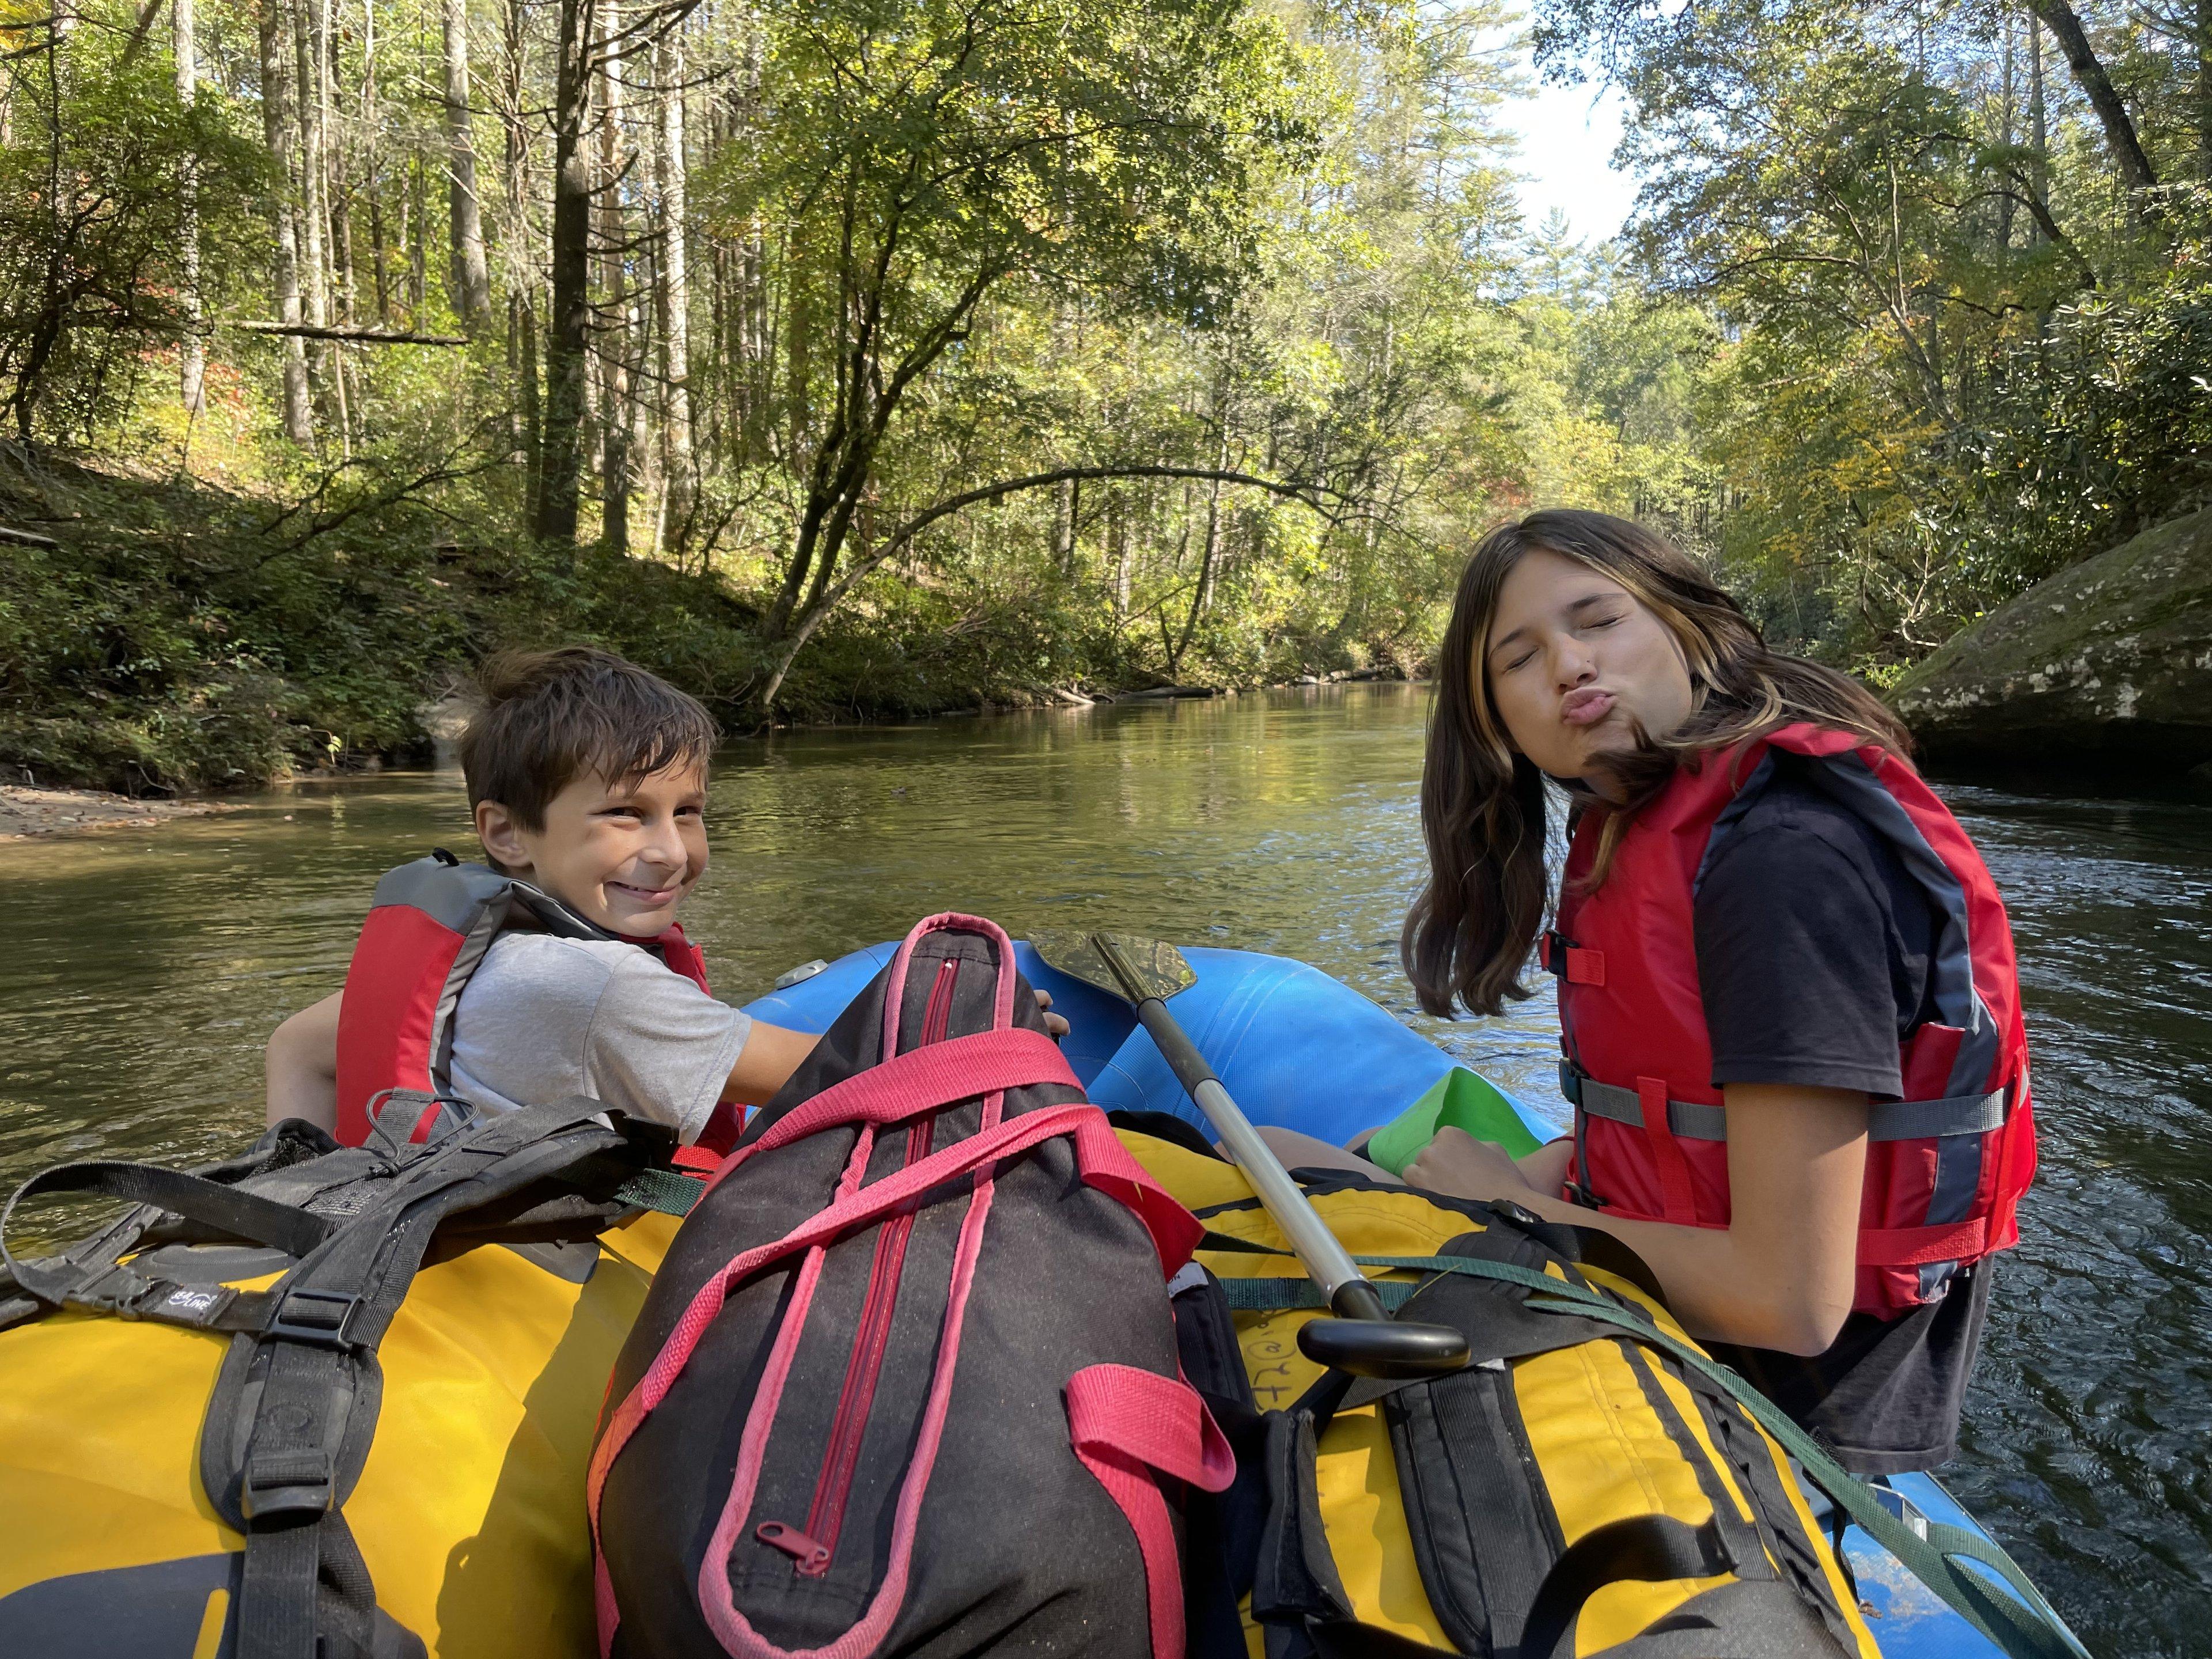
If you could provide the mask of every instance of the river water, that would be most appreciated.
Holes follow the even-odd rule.
[[[913,728],[788,732],[732,746],[718,763],[709,811],[714,865],[686,915],[726,997],[749,999],[788,966],[897,935],[919,915],[955,907],[991,914],[1012,930],[1095,925],[1300,956],[1351,983],[1544,1110],[1563,1112],[1548,1078],[1556,1044],[1547,997],[1502,1018],[1447,1024],[1417,1015],[1395,958],[1397,927],[1422,869],[1415,805],[1425,692],[1387,685],[945,722]],[[2022,1214],[2022,1243],[2000,1270],[1961,1460],[1946,1477],[2102,1656],[2212,1652],[2204,1611],[2212,1563],[2212,810],[2180,804],[2033,798],[1961,786],[1944,791],[1986,855],[2011,909],[2023,963],[2045,1164]],[[101,1154],[204,1161],[235,1147],[258,1127],[260,1043],[283,1014],[337,988],[374,877],[435,843],[474,851],[458,776],[448,772],[301,785],[254,799],[237,811],[133,833],[0,845],[0,1181],[9,1185],[46,1163]]]

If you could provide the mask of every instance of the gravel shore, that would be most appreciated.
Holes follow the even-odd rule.
[[[44,788],[0,783],[0,842],[59,834],[126,827],[141,827],[173,818],[202,816],[226,810],[224,802],[204,800],[140,799],[101,791]]]

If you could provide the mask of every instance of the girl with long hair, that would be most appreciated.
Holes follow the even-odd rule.
[[[1486,536],[1462,577],[1443,647],[1420,799],[1431,874],[1405,925],[1401,954],[1425,1009],[1492,1014],[1529,993],[1532,966],[1558,975],[1564,1092],[1575,1107],[1573,1133],[1516,1163],[1501,1149],[1446,1129],[1405,1170],[1412,1184],[1613,1234],[1643,1257],[1683,1322],[1866,1474],[1929,1467],[1953,1454],[1960,1394],[1978,1345],[1993,1254],[2014,1242],[2014,1206],[2033,1171],[2034,1142],[2011,939],[2002,904],[1972,842],[1909,763],[1907,733],[1873,695],[1842,673],[1770,650],[1741,608],[1682,553],[1636,523],[1589,512],[1534,513]],[[1565,811],[1571,847],[1556,890],[1547,872],[1553,813]]]

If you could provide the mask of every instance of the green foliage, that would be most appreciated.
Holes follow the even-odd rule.
[[[1630,104],[1624,155],[1647,179],[1632,247],[1648,286],[1705,312],[1717,329],[1691,353],[1688,443],[1717,485],[1708,550],[1773,632],[1880,677],[2033,580],[2206,499],[2203,454],[2209,350],[2201,195],[2212,159],[2212,106],[2203,96],[2201,18],[2100,10],[2082,15],[2097,62],[2071,64],[2029,12],[1954,3],[1839,8],[1808,0],[1708,0],[1656,9],[1626,0],[1540,0],[1538,54],[1557,75],[1593,70],[1619,85]],[[2164,185],[2142,189],[2128,152],[2137,142]],[[2121,94],[2100,109],[2090,93],[2107,76]]]
[[[2055,313],[2044,337],[2016,344],[1993,362],[1985,402],[1972,425],[1953,440],[1960,479],[1948,527],[1959,538],[1966,580],[1981,592],[2012,592],[2172,518],[2212,503],[2212,204],[2196,190],[2166,192],[2175,238],[2172,264],[2122,297],[2088,296]]]
[[[0,146],[0,404],[23,439],[46,434],[89,438],[118,412],[143,351],[178,339],[186,319],[176,295],[177,257],[184,240],[186,162],[191,157],[205,246],[220,251],[242,234],[244,206],[259,195],[264,172],[259,152],[231,133],[218,100],[179,105],[167,64],[125,50],[125,35],[85,18],[67,45],[11,52],[7,95],[15,142]],[[6,38],[21,47],[21,31]]]

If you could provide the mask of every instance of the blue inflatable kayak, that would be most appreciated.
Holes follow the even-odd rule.
[[[1429,1108],[1474,1096],[1503,1117],[1497,1139],[1531,1145],[1559,1133],[1558,1125],[1459,1067],[1449,1056],[1358,992],[1305,963],[1265,954],[1193,946],[1183,951],[1198,980],[1174,999],[1170,1008],[1237,1103],[1255,1122],[1303,1131],[1338,1145],[1422,1104]],[[1061,1048],[1092,1101],[1105,1109],[1167,1112],[1203,1128],[1206,1123],[1127,1006],[1045,965],[1027,943],[1017,942],[1018,966],[1032,984],[1048,993],[1072,1028]],[[2001,1651],[1854,1525],[1842,1540],[1872,1627],[1887,1659],[2002,1659]],[[772,1024],[807,1032],[824,1030],[891,957],[897,945],[889,942],[787,974],[777,990],[746,1006],[746,1012]],[[1983,1531],[1932,1475],[1913,1473],[1877,1481],[1902,1515]],[[1993,1574],[1984,1575],[1999,1594],[2010,1595]]]

